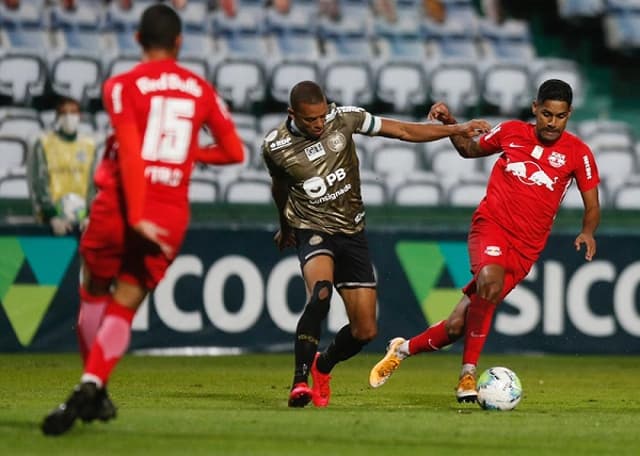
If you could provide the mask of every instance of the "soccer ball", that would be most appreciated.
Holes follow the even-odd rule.
[[[68,193],[61,197],[58,203],[58,213],[71,223],[78,223],[86,217],[86,202],[84,198],[75,193]]]
[[[514,409],[520,401],[522,396],[522,388],[520,380],[516,374],[511,370],[505,367],[493,367],[484,371],[478,379],[477,385],[478,395],[477,399],[480,407],[486,410],[497,410],[506,411]]]

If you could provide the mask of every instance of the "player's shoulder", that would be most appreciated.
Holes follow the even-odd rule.
[[[510,133],[512,132],[517,133],[529,130],[531,129],[532,124],[518,119],[508,119],[510,120],[505,120],[498,124],[503,131]]]
[[[283,122],[275,128],[269,131],[265,136],[263,140],[263,150],[268,153],[270,153],[285,149],[292,145],[293,141],[293,138],[286,125],[286,120],[283,120]]]
[[[571,144],[581,147],[588,147],[588,146],[585,141],[584,141],[578,136],[574,133],[566,130],[563,132],[564,140]]]
[[[348,105],[344,106],[336,106],[332,104],[326,117],[325,121],[330,122],[337,118],[342,118],[347,119],[353,117],[361,119],[362,115],[366,114],[368,112],[362,107]]]

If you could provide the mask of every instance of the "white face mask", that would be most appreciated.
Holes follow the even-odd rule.
[[[76,113],[67,113],[60,115],[57,122],[59,127],[64,133],[68,135],[74,135],[77,131],[80,120],[80,115]]]

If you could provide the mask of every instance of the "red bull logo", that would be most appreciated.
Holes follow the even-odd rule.
[[[544,186],[551,191],[554,191],[554,185],[558,179],[557,177],[552,179],[549,175],[545,173],[537,163],[532,161],[527,161],[523,162],[516,162],[508,163],[504,171],[511,173],[518,178],[519,181],[527,185],[533,185]]]

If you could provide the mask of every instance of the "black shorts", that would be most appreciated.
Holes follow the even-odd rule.
[[[376,281],[371,260],[369,254],[368,244],[364,230],[352,235],[344,234],[329,234],[310,230],[296,229],[295,234],[298,256],[302,267],[312,258],[317,255],[330,255],[334,260],[335,267],[334,274],[334,285],[336,289],[345,288],[376,288]]]

